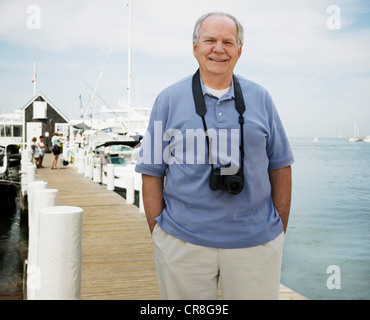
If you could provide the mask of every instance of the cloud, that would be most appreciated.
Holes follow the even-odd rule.
[[[4,1],[0,2],[0,37],[5,40],[15,43],[22,43],[26,45],[31,45],[51,51],[55,51],[66,50],[77,47],[87,47],[94,48],[105,47],[110,45],[127,10],[126,6],[123,1],[113,0],[107,1],[92,0],[86,1],[78,0],[74,1],[68,0],[64,1],[48,0],[36,0],[31,2],[26,0],[20,0],[16,1]],[[40,28],[36,30],[30,28],[29,23],[34,13],[29,6],[36,6],[39,10]]]
[[[370,61],[367,56],[370,51],[369,5],[365,1],[353,0],[338,0],[337,4],[341,10],[341,30],[329,30],[326,25],[329,15],[326,8],[333,3],[329,0],[272,1],[218,0],[133,0],[133,23],[132,27],[133,63],[135,75],[145,106],[150,106],[158,92],[171,83],[195,71],[197,64],[192,55],[192,33],[194,25],[199,16],[210,11],[225,11],[235,15],[245,27],[245,43],[242,56],[238,63],[236,72],[260,83],[273,93],[283,117],[287,119],[287,127],[294,128],[294,132],[307,130],[304,120],[309,118],[314,122],[321,113],[327,120],[333,110],[327,105],[337,105],[336,116],[341,112],[348,118],[347,110],[352,96],[362,107],[367,98],[365,87],[369,83]],[[84,80],[94,87],[114,37],[121,26],[119,35],[99,90],[100,94],[113,105],[118,98],[125,94],[126,72],[126,57],[128,38],[128,0],[62,0],[20,0],[14,1],[0,0],[0,24],[1,64],[9,78],[4,84],[19,83],[25,79],[29,83],[33,60],[39,62],[40,86],[44,85],[46,95],[54,96],[65,105],[74,105],[75,101],[69,103],[67,96],[78,96],[77,82]],[[31,4],[39,7],[41,14],[41,27],[38,31],[27,28],[27,21],[31,15],[26,10]],[[50,79],[62,81],[66,92],[56,89]],[[5,52],[8,45],[25,52]],[[21,80],[12,78],[15,73],[20,74],[27,69]],[[347,91],[345,95],[335,96],[337,91]],[[302,118],[297,114],[299,109],[306,116]],[[16,92],[19,88],[13,88],[11,92]]]
[[[328,30],[326,23],[329,16],[326,11],[326,6],[319,6],[313,1],[301,1],[296,6],[288,1],[291,5],[266,10],[266,7],[255,7],[245,11],[251,13],[245,17],[247,33],[245,50],[250,60],[262,64],[269,64],[277,67],[290,68],[316,72],[330,66],[342,69],[357,71],[366,69],[370,70],[370,63],[366,56],[370,48],[369,35],[370,37],[370,29],[346,31],[350,24],[348,14],[340,30]],[[346,12],[345,7],[341,10]]]
[[[258,1],[248,1],[236,0],[227,2],[218,0],[208,1],[190,0],[186,1],[168,0],[155,1],[147,0],[133,0],[133,49],[154,56],[187,56],[191,50],[192,29],[198,17],[206,12],[217,10],[226,11],[236,15],[243,24],[246,30],[245,52],[249,59],[256,63],[290,67],[314,64],[323,65],[334,63],[351,64],[363,61],[369,46],[369,30],[347,33],[340,30],[328,31],[326,24],[329,15],[326,11],[328,5],[323,5],[321,1],[283,1],[275,2],[264,0]],[[120,26],[121,30],[115,48],[119,50],[126,50],[128,39],[128,11],[125,1],[119,0],[102,1],[98,0],[66,0],[62,1],[50,0],[34,0],[31,4],[40,7],[41,19],[41,28],[37,30],[28,30],[27,21],[31,15],[26,12],[31,2],[26,0],[0,1],[0,37],[8,41],[39,47],[51,51],[60,51],[78,48],[89,48],[106,52],[110,46]],[[357,1],[349,1],[350,4],[342,5],[343,28],[346,28],[355,22],[355,13],[366,9]]]

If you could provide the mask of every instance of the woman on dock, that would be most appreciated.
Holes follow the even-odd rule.
[[[37,138],[35,137],[33,137],[31,147],[33,157],[34,161],[35,164],[38,169],[39,167],[39,150],[36,142],[37,140]]]
[[[45,153],[45,145],[43,141],[44,137],[42,136],[40,136],[38,141],[37,142],[37,146],[39,151],[39,155],[38,168],[43,168],[42,164],[44,155]]]
[[[54,155],[51,169],[57,169],[57,164],[59,156],[59,155],[61,152],[61,143],[62,143],[58,132],[54,133],[52,138],[51,139],[52,147],[52,151]]]

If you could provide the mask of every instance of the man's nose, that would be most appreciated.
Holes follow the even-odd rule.
[[[223,53],[225,51],[224,49],[223,42],[221,41],[216,41],[214,45],[213,52],[219,53]]]

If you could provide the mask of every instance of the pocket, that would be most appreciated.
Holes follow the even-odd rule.
[[[151,235],[152,237],[153,238],[157,229],[158,227],[159,229],[158,223],[156,223],[154,227]]]
[[[278,254],[282,253],[285,239],[285,235],[283,231],[282,233],[275,238],[269,242],[265,244],[268,247],[275,252],[280,253]]]

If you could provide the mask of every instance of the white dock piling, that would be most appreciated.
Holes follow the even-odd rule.
[[[97,183],[101,183],[102,181],[102,176],[101,167],[100,159],[96,159],[94,160],[95,162],[93,174],[93,181]]]
[[[33,197],[34,191],[39,190],[46,189],[48,183],[44,181],[33,181],[28,187],[28,193],[27,191],[28,196],[27,200],[28,204],[28,216],[29,226],[32,224],[33,220],[33,212],[34,214],[33,206],[34,202]]]
[[[80,174],[84,174],[85,166],[85,153],[84,149],[79,149],[78,152],[78,173]]]
[[[23,150],[21,155],[21,159],[26,162],[31,162],[32,160],[32,151],[28,149],[24,149],[26,150]]]
[[[88,178],[93,179],[94,169],[94,159],[92,154],[88,154],[87,159],[88,157],[88,163],[87,176]]]
[[[58,201],[58,190],[54,189],[48,189],[38,189],[32,191],[33,206],[32,210],[32,214],[29,221],[30,222],[29,233],[29,242],[27,270],[27,300],[32,300],[36,299],[36,290],[40,289],[40,270],[38,264],[38,255],[39,233],[39,229],[40,211],[47,207],[56,206]]]
[[[87,177],[88,177],[89,167],[89,154],[86,154],[84,158],[84,176]]]
[[[107,164],[107,190],[113,191],[115,189],[114,186],[114,165],[112,164]]]
[[[44,208],[40,212],[38,258],[37,258],[40,275],[40,289],[36,291],[36,299],[41,300],[45,299],[50,300],[79,300],[81,296],[82,251],[82,231],[83,209],[76,207],[58,206]]]
[[[129,204],[134,204],[134,197],[135,193],[134,186],[134,177],[132,176],[128,176],[126,179],[126,203]]]
[[[36,166],[34,165],[29,165],[27,168],[27,178],[26,176],[27,184],[27,191],[28,193],[28,189],[31,184],[31,183],[35,181],[36,170]]]

